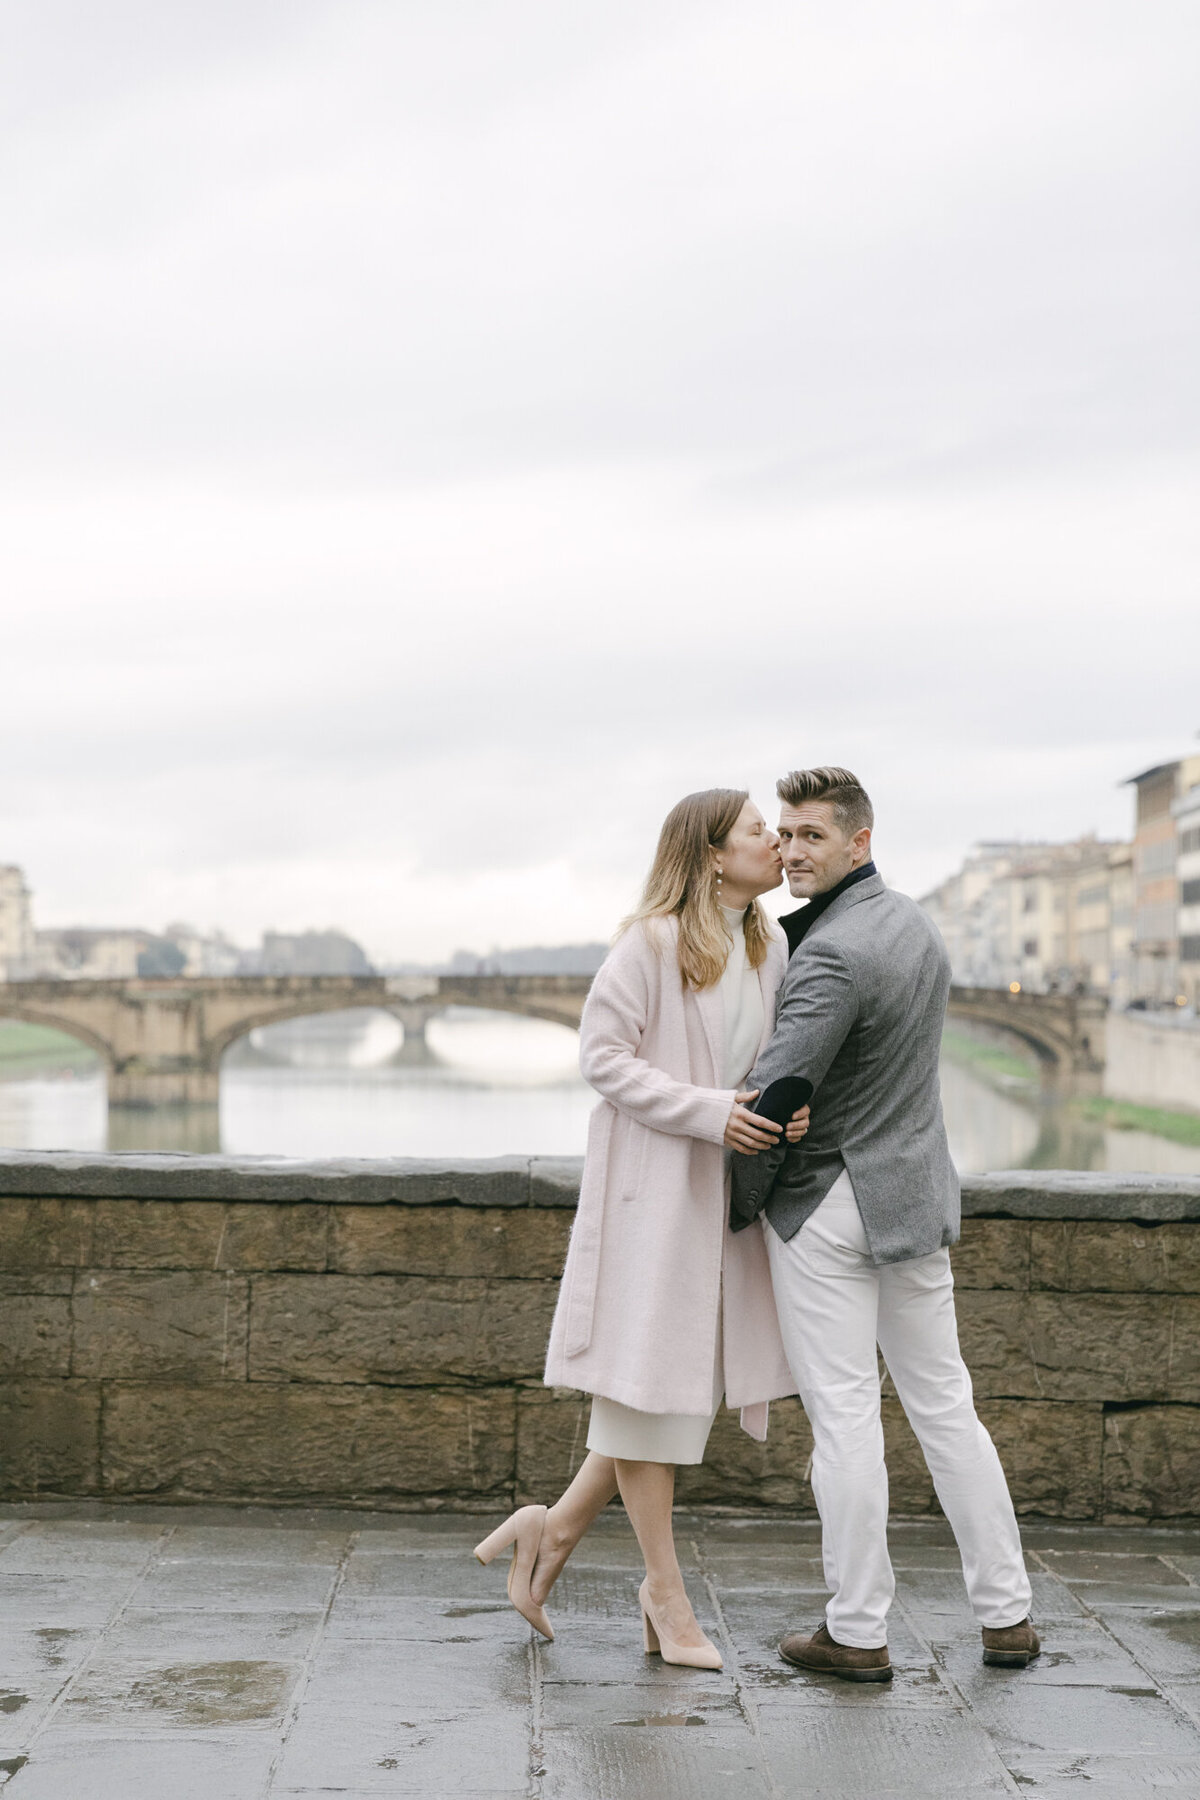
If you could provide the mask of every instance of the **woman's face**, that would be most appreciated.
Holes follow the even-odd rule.
[[[779,886],[783,879],[783,866],[779,851],[779,836],[768,828],[758,808],[748,799],[725,841],[715,853],[715,860],[722,873],[721,898],[726,905],[749,904],[750,900]]]

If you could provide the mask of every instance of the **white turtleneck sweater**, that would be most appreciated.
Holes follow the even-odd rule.
[[[725,1086],[740,1089],[756,1058],[764,1022],[764,1014],[758,971],[749,966],[746,951],[743,910],[721,906],[726,928],[732,940],[728,961],[719,984],[724,1004],[725,1052],[723,1079]]]

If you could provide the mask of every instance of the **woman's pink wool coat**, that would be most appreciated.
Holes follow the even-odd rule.
[[[676,962],[677,920],[638,922],[619,939],[594,980],[581,1020],[581,1070],[602,1097],[591,1118],[581,1192],[549,1343],[545,1382],[605,1396],[640,1411],[705,1415],[710,1411],[718,1309],[723,1291],[724,1386],[727,1405],[745,1409],[742,1423],[757,1437],[766,1436],[766,1401],[796,1392],[780,1337],[765,1246],[760,1230],[728,1231],[723,1138],[735,1091],[716,1085],[723,1071],[724,1015],[720,989],[686,990]],[[765,1041],[773,1028],[775,996],[787,962],[783,933],[773,926],[768,958],[760,969]]]

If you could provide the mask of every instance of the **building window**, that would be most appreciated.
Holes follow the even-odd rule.
[[[1179,836],[1179,848],[1181,855],[1200,851],[1200,825],[1182,831]]]
[[[1038,954],[1038,940],[1034,938],[1024,940],[1023,953],[1026,957],[1036,958]]]
[[[1200,903],[1200,878],[1183,881],[1181,889],[1181,899],[1183,904],[1191,904]]]
[[[1036,893],[1033,889],[1028,889],[1024,892],[1023,903],[1023,910],[1026,914],[1037,910],[1037,898]]]
[[[1200,936],[1187,936],[1181,939],[1180,948],[1180,958],[1184,963],[1200,962]]]

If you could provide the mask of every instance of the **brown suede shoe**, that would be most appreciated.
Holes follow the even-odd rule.
[[[1028,1618],[1008,1628],[982,1628],[983,1660],[985,1664],[1012,1667],[1024,1667],[1041,1652],[1041,1642],[1032,1625],[1032,1619]]]
[[[887,1682],[892,1680],[893,1673],[887,1647],[863,1649],[840,1645],[830,1635],[824,1624],[809,1638],[798,1633],[788,1634],[780,1644],[780,1652],[784,1659],[798,1667],[816,1672],[831,1673],[843,1679],[858,1682]]]

